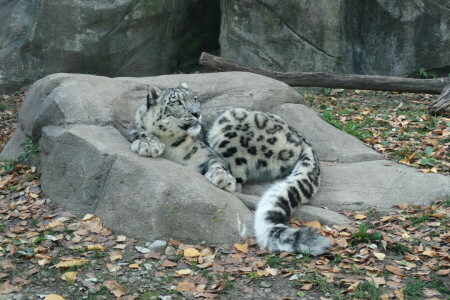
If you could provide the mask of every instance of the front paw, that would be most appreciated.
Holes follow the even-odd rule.
[[[142,156],[153,157],[158,157],[164,152],[165,146],[163,143],[158,140],[147,137],[145,138],[133,141],[131,145],[131,149],[135,152]]]
[[[228,172],[222,168],[213,168],[208,171],[204,176],[213,184],[220,188],[225,190],[229,192],[231,192],[235,191],[236,185],[236,179]]]

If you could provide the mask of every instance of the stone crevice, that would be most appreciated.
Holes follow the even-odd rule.
[[[327,56],[332,58],[336,58],[336,56],[334,56],[328,53],[323,49],[320,48],[311,41],[299,33],[282,18],[274,9],[262,1],[260,0],[256,0],[256,1],[267,9],[271,11],[273,15],[279,19],[283,24],[285,27],[289,29],[291,33],[292,33],[296,36],[302,41],[317,51]]]

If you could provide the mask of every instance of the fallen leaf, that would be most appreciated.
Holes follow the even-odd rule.
[[[444,269],[437,271],[437,274],[441,276],[444,276],[449,275],[450,271],[450,269]]]
[[[115,281],[111,280],[107,281],[106,280],[103,284],[108,290],[109,292],[113,294],[117,297],[120,297],[126,294],[127,293],[120,284]]]
[[[177,291],[182,292],[193,292],[197,291],[196,288],[195,283],[190,281],[181,281],[183,282],[179,282],[176,288]]]
[[[369,283],[371,280],[375,286],[378,287],[381,285],[385,285],[386,283],[385,279],[382,277],[371,277],[369,281],[368,279]]]
[[[250,252],[249,251],[248,248],[248,244],[246,243],[242,244],[236,243],[235,242],[234,247],[241,252],[246,253]]]
[[[184,269],[176,271],[176,274],[181,275],[188,275],[192,273],[193,271],[190,269]]]
[[[139,269],[139,265],[137,264],[130,264],[128,267],[131,269]]]
[[[7,281],[2,284],[0,284],[0,294],[7,294],[21,291],[23,289],[19,286],[17,286],[10,284],[11,283]]]
[[[57,264],[56,267],[57,268],[67,268],[75,266],[79,266],[83,265],[89,261],[86,259],[72,259],[74,260],[63,261]]]
[[[404,300],[404,295],[402,291],[398,290],[394,290],[394,294],[396,297],[397,298],[401,300]]]
[[[122,259],[123,256],[122,253],[115,251],[113,251],[109,253],[109,259],[112,261],[116,261]]]
[[[321,225],[319,221],[311,221],[306,223],[303,225],[310,227],[318,229],[321,229]]]
[[[65,300],[64,298],[57,294],[51,294],[47,295],[44,299],[45,300]]]
[[[46,227],[51,229],[61,226],[65,225],[64,224],[58,220],[54,220],[56,221],[50,222],[49,225],[48,223]]]
[[[116,241],[119,242],[123,242],[127,240],[127,237],[124,235],[119,235],[118,237],[117,235]]]
[[[391,265],[388,265],[384,268],[390,272],[394,274],[399,276],[403,276],[403,272],[404,273],[402,269],[397,268]]]
[[[83,217],[82,221],[86,221],[91,219],[95,217],[95,215],[93,214],[87,214]]]
[[[171,268],[177,266],[177,263],[173,262],[169,260],[165,260],[161,263],[161,267],[162,266],[166,268]]]
[[[72,282],[76,281],[77,277],[77,272],[68,272],[64,273],[61,277],[61,279],[68,282]]]
[[[367,216],[362,214],[358,214],[354,216],[354,219],[357,220],[362,220],[367,218]]]
[[[104,250],[104,246],[97,244],[93,244],[95,245],[88,245],[87,248],[89,250],[96,250],[100,252],[103,252]]]
[[[313,286],[313,284],[311,283],[306,284],[302,285],[303,286],[299,289],[304,290],[310,290]]]
[[[106,266],[109,272],[116,272],[120,270],[121,268],[122,267],[111,264],[106,264]]]
[[[428,249],[424,251],[423,250],[422,255],[423,255],[431,257],[435,257],[436,256],[436,252],[430,249]]]
[[[379,260],[384,260],[386,256],[387,255],[383,253],[379,253],[375,252],[372,254]]]
[[[424,295],[428,297],[436,296],[440,296],[441,295],[439,291],[432,289],[425,288],[423,291]]]
[[[184,257],[196,257],[200,256],[200,252],[197,249],[193,248],[188,248],[184,250]]]

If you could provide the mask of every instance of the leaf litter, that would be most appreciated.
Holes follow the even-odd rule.
[[[124,299],[246,299],[291,299],[447,299],[450,294],[449,286],[450,260],[449,252],[450,236],[449,230],[450,199],[441,199],[428,206],[397,205],[394,213],[383,215],[373,210],[363,211],[342,211],[355,223],[347,226],[325,226],[316,221],[291,220],[292,227],[312,226],[334,242],[332,252],[320,257],[288,253],[272,254],[257,247],[254,240],[238,241],[232,245],[188,245],[169,238],[167,248],[160,253],[147,251],[144,241],[138,241],[104,227],[100,217],[89,214],[80,219],[56,206],[42,195],[38,175],[35,168],[16,162],[6,168],[2,161],[0,183],[0,294],[33,298],[52,299],[96,298],[103,299],[117,298]],[[431,134],[426,133],[421,137],[422,149],[433,161],[437,172],[445,173],[445,159],[441,163],[435,154],[448,147],[437,134],[447,136],[441,120],[437,120]],[[2,126],[10,131],[6,136],[10,137],[15,124],[3,125],[15,121],[14,112],[5,117],[2,112]],[[392,113],[396,118],[389,117],[387,122],[400,122],[401,126],[412,126],[413,121]],[[416,163],[419,156],[417,151],[404,157],[412,165]],[[360,108],[359,113],[349,117],[359,121],[358,116],[368,116],[371,112]]]

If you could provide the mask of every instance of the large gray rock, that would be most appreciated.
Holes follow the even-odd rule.
[[[450,26],[450,8],[448,0],[427,1],[423,0],[375,0],[371,1],[349,0],[323,1],[231,0],[221,0],[222,18],[220,41],[222,56],[254,67],[279,71],[328,71],[342,73],[373,74],[401,76],[414,74],[422,67],[446,76],[450,70],[450,36],[447,31]]]
[[[6,146],[0,157],[13,157],[20,152],[20,140],[27,136],[39,143],[41,151],[39,157],[42,189],[46,196],[77,214],[97,213],[107,225],[129,235],[149,240],[159,239],[168,236],[191,242],[206,241],[228,243],[252,235],[253,214],[246,206],[252,207],[270,183],[246,184],[242,193],[228,193],[213,186],[197,172],[161,158],[143,158],[130,150],[130,145],[123,135],[128,130],[137,107],[143,103],[149,86],[173,87],[185,82],[199,93],[206,120],[206,129],[212,118],[227,107],[239,106],[274,112],[282,116],[307,137],[317,149],[322,162],[323,177],[322,186],[311,205],[302,207],[295,216],[308,220],[317,219],[326,224],[344,224],[350,220],[335,212],[341,209],[365,209],[370,206],[385,210],[398,203],[425,204],[450,193],[450,177],[436,174],[422,174],[413,169],[393,163],[388,166],[382,157],[359,141],[327,124],[305,105],[303,99],[290,87],[272,79],[250,73],[232,72],[222,73],[187,75],[170,75],[142,78],[112,78],[84,75],[54,74],[37,81],[29,91],[19,116],[20,128]]]
[[[188,71],[196,64],[201,51],[212,51],[219,48],[218,41],[220,21],[219,2],[204,0],[188,0],[146,1],[124,0],[109,1],[103,0],[78,1],[70,0],[0,0],[0,90],[16,88],[49,74],[57,72],[75,72],[116,76],[145,76],[172,73],[178,70]]]

